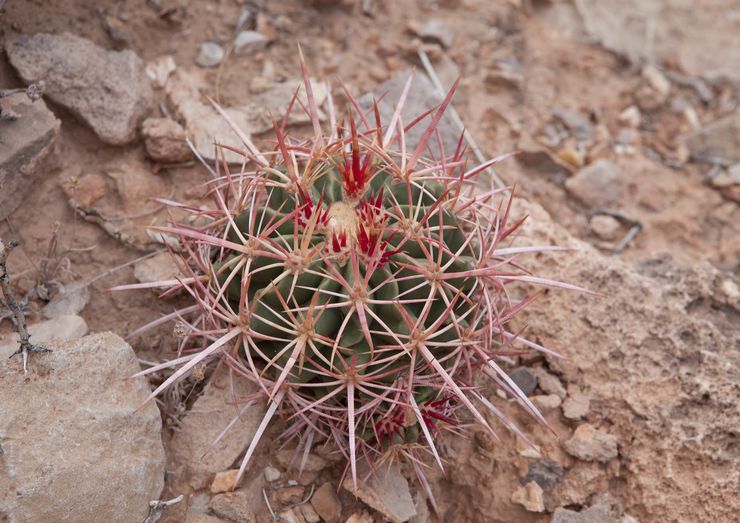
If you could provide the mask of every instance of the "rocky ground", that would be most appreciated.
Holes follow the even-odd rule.
[[[19,1],[0,1],[0,90],[0,238],[21,240],[9,261],[10,282],[25,310],[33,340],[55,349],[52,354],[32,355],[27,376],[17,358],[7,359],[17,346],[7,308],[0,308],[0,521],[240,522],[245,521],[643,522],[732,521],[739,510],[738,379],[740,336],[740,108],[740,10],[732,0],[611,2],[592,0],[285,1],[83,0]],[[299,476],[292,448],[262,445],[244,480],[233,490],[234,470],[261,415],[253,410],[203,457],[237,410],[223,390],[230,385],[221,373],[192,376],[157,403],[133,412],[160,377],[127,379],[143,364],[173,356],[178,346],[170,325],[144,337],[122,339],[156,316],[171,312],[182,296],[156,300],[154,292],[106,293],[111,285],[167,278],[175,273],[163,252],[167,238],[147,233],[145,227],[168,220],[155,196],[200,204],[208,176],[183,141],[187,136],[204,159],[214,158],[212,142],[239,143],[202,95],[213,96],[254,140],[269,148],[270,115],[282,116],[300,76],[296,41],[302,45],[320,104],[330,92],[341,111],[347,106],[338,78],[354,93],[394,94],[410,68],[418,71],[410,103],[419,113],[440,100],[419,56],[427,56],[443,87],[462,77],[453,105],[484,155],[520,150],[496,171],[504,183],[515,186],[529,241],[573,247],[572,251],[531,259],[535,272],[601,292],[604,298],[550,291],[526,315],[529,338],[562,352],[564,360],[535,354],[511,362],[511,375],[543,412],[553,431],[542,428],[491,386],[485,393],[535,440],[536,450],[525,446],[501,426],[499,442],[482,432],[442,441],[447,473],[429,472],[438,507],[435,512],[407,471],[390,470],[353,493],[330,449],[318,447]],[[459,130],[451,116],[443,122],[442,138],[455,140]],[[307,122],[296,112],[290,126],[299,134]]]

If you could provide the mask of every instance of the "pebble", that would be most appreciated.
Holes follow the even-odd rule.
[[[238,33],[238,34],[234,40],[234,49],[237,54],[248,54],[255,53],[262,50],[267,46],[268,38],[261,33],[251,30],[246,30]]]
[[[215,494],[231,491],[236,487],[236,480],[238,473],[238,468],[217,473],[210,487],[210,491]]]
[[[577,420],[585,418],[589,410],[590,404],[590,398],[578,389],[574,389],[565,400],[562,404],[563,415],[567,418],[573,420]]]
[[[342,512],[342,506],[333,484],[328,482],[321,485],[314,493],[310,501],[312,506],[322,519],[327,523],[336,523],[340,520]]]
[[[589,226],[592,232],[599,238],[606,241],[613,241],[619,238],[621,234],[621,225],[619,221],[611,215],[600,214],[592,217],[589,221]]]
[[[618,456],[618,441],[616,437],[603,431],[598,430],[588,423],[584,423],[578,427],[571,438],[564,443],[565,450],[572,456],[585,461],[597,461],[605,463]]]
[[[346,521],[346,523],[373,523],[374,521],[373,517],[366,511],[361,511],[363,512],[353,513]]]
[[[305,493],[303,486],[289,486],[273,490],[273,493],[277,501],[284,506],[293,505],[302,501]]]
[[[315,510],[310,502],[304,504],[300,506],[301,513],[303,517],[307,523],[318,523],[321,521],[321,517],[319,515]]]
[[[192,156],[191,150],[186,142],[186,135],[185,131],[181,125],[175,121],[167,118],[147,118],[142,125],[142,134],[144,138],[145,147],[148,155],[152,160],[166,164],[179,163],[189,160]]]
[[[568,192],[586,206],[592,208],[618,206],[624,196],[625,190],[625,184],[622,173],[615,163],[607,159],[599,159],[583,168],[565,181],[565,186]]]
[[[210,68],[218,66],[223,59],[225,53],[223,47],[214,42],[204,42],[199,47],[197,56],[195,61],[198,66],[205,68]]]
[[[537,377],[531,368],[526,367],[518,367],[511,372],[509,376],[519,388],[526,396],[530,396],[533,393],[537,386]]]
[[[537,409],[544,413],[553,410],[557,408],[561,405],[562,401],[558,395],[554,394],[549,394],[545,395],[535,395],[530,397],[530,399]]]
[[[540,513],[545,511],[543,492],[542,488],[534,481],[530,481],[526,485],[517,487],[517,488],[512,494],[510,499],[514,503],[522,505],[527,511],[532,512]]]
[[[547,459],[539,459],[529,465],[527,473],[521,480],[521,484],[526,484],[532,481],[536,483],[546,492],[551,491],[562,477],[564,473],[563,468],[558,464]]]
[[[635,105],[631,105],[625,109],[620,113],[618,118],[619,122],[632,128],[638,128],[642,120],[642,116],[639,108]]]
[[[270,482],[274,482],[280,479],[282,475],[281,471],[274,467],[269,466],[264,469],[264,476],[266,481]]]
[[[550,523],[627,523],[631,517],[622,518],[620,507],[602,502],[600,502],[584,510],[578,512],[567,509],[563,507],[557,508],[554,512]]]
[[[246,493],[241,491],[229,492],[215,495],[211,500],[209,504],[210,510],[216,515],[234,522],[245,523],[254,523],[256,520],[253,512],[251,508],[249,499]]]
[[[591,142],[594,131],[594,126],[588,119],[578,114],[560,107],[555,107],[552,112],[553,116],[563,124],[578,141],[585,142]]]
[[[565,399],[567,393],[565,388],[556,376],[548,372],[544,368],[538,367],[533,369],[537,376],[539,388],[545,393],[557,395],[561,399]]]
[[[646,65],[642,71],[642,77],[652,89],[653,88],[664,100],[669,95],[671,88],[671,83],[661,71],[656,67],[652,65]]]
[[[172,55],[164,55],[153,60],[147,63],[145,70],[154,87],[160,89],[165,87],[170,76],[176,69],[176,64]]]

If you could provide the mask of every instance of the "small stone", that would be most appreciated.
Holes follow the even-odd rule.
[[[46,321],[33,324],[28,326],[28,331],[31,337],[31,341],[36,344],[45,345],[51,342],[73,340],[84,336],[88,331],[88,327],[85,321],[82,317],[75,315],[64,315],[55,317]],[[17,333],[13,333],[5,337],[0,345],[0,360],[6,360],[18,347],[19,337]]]
[[[526,485],[517,487],[511,496],[511,502],[522,505],[527,511],[540,513],[545,511],[543,492],[542,488],[534,481],[530,481]]]
[[[161,437],[161,419],[159,410],[152,401],[140,407],[152,390],[145,377],[130,378],[141,369],[136,354],[124,340],[112,333],[101,333],[74,340],[44,344],[53,351],[30,358],[28,376],[21,372],[18,358],[0,360],[0,391],[2,448],[0,480],[4,486],[0,499],[0,518],[15,522],[99,521],[109,523],[141,522],[146,518],[151,500],[159,499],[164,486],[165,454]]]
[[[205,68],[210,68],[218,66],[223,59],[225,52],[223,48],[217,43],[208,41],[201,44],[198,49],[198,53],[195,61],[198,66]]]
[[[307,523],[318,523],[321,521],[321,517],[319,515],[315,510],[310,502],[304,504],[300,506],[301,513],[303,517]]]
[[[90,298],[89,290],[85,281],[79,281],[71,282],[64,285],[59,295],[42,308],[42,314],[47,318],[54,318],[62,316],[76,315],[83,311]]]
[[[594,131],[594,126],[588,119],[580,115],[560,107],[556,107],[552,112],[553,116],[563,124],[570,132],[573,137],[582,142],[591,142]]]
[[[362,511],[361,513],[353,513],[346,521],[346,523],[373,523],[374,521],[373,517],[366,511]]]
[[[562,405],[563,414],[567,418],[573,420],[577,420],[585,418],[589,410],[590,404],[590,398],[578,390],[576,390],[566,398]]]
[[[715,121],[688,136],[686,142],[690,150],[693,159],[709,163],[740,163],[740,111],[736,111],[731,114]]]
[[[302,501],[305,493],[303,486],[290,486],[288,487],[280,488],[273,491],[275,498],[281,505],[286,506],[296,504]]]
[[[273,482],[277,481],[281,478],[282,474],[279,470],[271,466],[269,466],[264,469],[264,474],[265,480],[269,482]]]
[[[312,506],[322,519],[327,523],[336,523],[341,519],[342,509],[341,503],[337,495],[334,486],[328,482],[321,485],[314,493],[310,501]]]
[[[186,134],[182,126],[173,120],[166,118],[147,118],[142,125],[142,132],[145,142],[145,147],[148,155],[152,160],[166,164],[171,163],[178,163],[190,160],[192,153],[186,142]]]
[[[537,409],[544,413],[553,410],[557,408],[561,405],[562,401],[558,395],[554,394],[550,394],[546,395],[535,395],[530,397],[530,399]]]
[[[557,151],[557,155],[559,159],[574,167],[581,167],[585,164],[585,159],[584,154],[574,147],[567,146],[562,148]]]
[[[238,468],[217,473],[210,487],[210,491],[215,494],[232,491],[236,486],[236,481],[238,474]]]
[[[165,55],[158,58],[147,63],[145,70],[154,87],[160,89],[165,87],[170,76],[176,69],[176,65],[173,56],[169,55]]]
[[[544,392],[548,394],[556,394],[560,399],[565,399],[567,393],[565,388],[556,376],[547,372],[544,368],[538,367],[533,369],[533,370],[537,376],[539,388]]]
[[[234,40],[234,49],[237,54],[251,54],[263,50],[267,46],[268,38],[261,33],[251,30],[246,30],[238,33],[238,34]]]
[[[180,271],[172,258],[172,255],[166,252],[160,252],[154,256],[136,263],[134,266],[134,276],[136,280],[142,283],[148,283],[171,280],[180,275]]]
[[[395,465],[379,467],[370,477],[367,482],[363,483],[358,479],[356,489],[350,476],[345,479],[342,486],[351,493],[357,496],[366,504],[379,512],[387,519],[395,523],[403,523],[416,514],[415,506],[409,489],[408,482]],[[367,465],[363,463],[358,467],[357,476],[362,479],[367,473]]]
[[[639,108],[635,105],[631,105],[625,109],[620,113],[618,118],[619,122],[629,127],[634,128],[638,128],[642,120],[642,116]]]
[[[561,507],[556,509],[550,522],[551,523],[625,523],[621,518],[621,510],[618,504],[609,504],[600,502],[581,512],[577,512]]]
[[[521,480],[522,486],[532,481],[537,483],[545,493],[551,491],[562,477],[564,473],[563,468],[558,464],[552,461],[545,459],[541,459],[529,464],[527,473]]]
[[[589,222],[589,226],[592,232],[599,238],[606,241],[613,241],[619,238],[621,231],[621,225],[619,221],[611,215],[599,214],[590,218]]]
[[[533,393],[537,386],[537,377],[531,368],[526,367],[518,367],[511,372],[509,376],[523,393],[527,396],[529,396]]]
[[[69,110],[91,127],[102,141],[115,145],[128,144],[136,138],[139,125],[148,112],[152,97],[152,90],[142,62],[132,50],[109,51],[84,38],[66,32],[59,34],[38,33],[32,36],[23,35],[10,39],[5,48],[11,63],[23,80],[30,83],[43,79],[46,85],[45,96]]]
[[[655,90],[663,99],[667,98],[671,89],[670,81],[666,77],[659,69],[652,65],[646,65],[642,71],[642,76],[649,86]]]
[[[278,520],[282,523],[305,523],[305,522],[299,508],[295,507],[278,513]]]
[[[25,194],[35,185],[39,183],[44,171],[39,169],[43,160],[49,153],[58,136],[61,123],[47,107],[42,99],[31,102],[24,92],[6,97],[4,105],[18,115],[16,121],[0,121],[0,191],[0,220],[4,220],[11,213],[23,202]]]
[[[256,520],[246,493],[241,491],[229,492],[215,495],[211,500],[209,504],[210,510],[218,516],[237,523],[254,523]]]
[[[454,38],[454,34],[447,28],[441,20],[437,19],[433,19],[428,21],[417,29],[415,32],[423,41],[441,44],[442,48],[448,49],[452,47]]]
[[[591,424],[584,423],[577,428],[573,436],[564,443],[565,449],[570,455],[585,461],[593,461],[606,462],[618,456],[618,451],[617,438],[610,434],[597,430]]]
[[[565,186],[569,193],[590,208],[617,206],[624,196],[624,182],[622,174],[618,167],[611,161],[607,159],[600,159],[581,169],[565,181]]]

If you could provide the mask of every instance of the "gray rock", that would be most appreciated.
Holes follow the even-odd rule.
[[[545,459],[540,459],[529,464],[527,474],[519,481],[523,486],[532,481],[536,482],[545,492],[551,491],[562,477],[564,473],[563,468],[558,464],[552,461]]]
[[[132,50],[109,51],[84,38],[67,33],[56,34],[40,33],[33,36],[24,35],[10,39],[6,47],[9,60],[24,81],[31,82],[43,79],[46,84],[46,97],[67,108],[93,129],[102,141],[115,145],[127,144],[135,139],[138,126],[146,114],[152,99],[152,90],[142,62]]]
[[[367,474],[367,464],[359,464],[357,473],[358,479],[356,490],[351,477],[346,477],[343,483],[344,488],[361,499],[366,504],[379,512],[388,520],[395,523],[401,523],[407,521],[416,514],[416,508],[410,492],[408,482],[395,465],[386,465],[379,467],[364,484],[360,479]]]
[[[0,194],[0,220],[4,220],[11,213],[23,202],[23,197],[30,187],[39,182],[39,177],[42,173],[38,168],[51,149],[59,133],[60,122],[47,107],[43,100],[39,99],[32,103],[25,93],[17,93],[9,96],[3,100],[3,106],[17,115],[16,121],[0,121]]]
[[[512,371],[509,375],[523,393],[527,396],[532,395],[537,386],[537,377],[531,368],[523,367],[518,367]]]
[[[225,52],[222,46],[217,43],[208,41],[203,43],[199,46],[197,55],[195,61],[198,66],[206,68],[210,68],[218,66],[224,58]]]
[[[0,513],[11,523],[48,523],[62,521],[103,521],[113,523],[143,522],[149,510],[149,501],[159,497],[164,485],[165,453],[162,445],[160,413],[152,401],[140,410],[136,410],[151,391],[145,378],[125,379],[140,369],[135,353],[127,343],[113,333],[101,333],[76,340],[49,344],[53,352],[31,359],[28,376],[19,371],[19,362],[3,358],[0,362],[0,410],[0,441],[3,451],[0,472]]]
[[[260,403],[252,406],[242,413],[239,419],[216,445],[211,445],[224,429],[239,413],[241,406],[235,404],[229,393],[231,389],[229,372],[221,368],[212,376],[201,397],[197,399],[193,406],[183,420],[181,430],[176,433],[171,442],[171,450],[180,462],[186,464],[192,473],[200,473],[213,474],[230,468],[249,444],[265,412],[264,405]],[[256,387],[245,379],[234,375],[233,390],[236,398],[245,398],[257,391]],[[204,449],[211,449],[204,457]]]
[[[610,434],[595,429],[592,425],[585,423],[578,427],[571,438],[565,442],[564,446],[566,451],[572,456],[585,461],[592,461],[607,462],[618,456],[617,438]]]
[[[588,119],[580,115],[557,106],[553,111],[553,116],[563,124],[577,140],[584,142],[590,142],[594,131],[594,127]]]
[[[55,317],[55,318],[28,326],[28,330],[32,342],[36,344],[46,345],[50,342],[55,342],[75,339],[84,336],[88,331],[88,327],[84,319],[79,316],[73,315],[64,315]],[[6,337],[0,345],[0,360],[6,360],[18,347],[19,336],[16,332]]]
[[[446,49],[452,48],[454,38],[454,34],[447,28],[441,20],[437,19],[432,19],[423,24],[416,32],[422,40],[439,44]]]
[[[388,124],[395,110],[396,105],[403,91],[406,82],[411,73],[407,71],[398,74],[389,80],[381,84],[371,92],[361,97],[359,101],[360,106],[366,111],[372,108],[373,99],[379,100],[379,110],[382,122]],[[413,120],[429,109],[438,105],[442,101],[431,83],[425,75],[416,73],[414,77],[401,115],[402,121],[407,125]],[[438,128],[445,154],[449,156],[454,153],[460,136],[460,132],[448,110],[441,119]],[[432,114],[425,117],[406,133],[405,137],[407,150],[415,148],[432,119]],[[428,148],[437,159],[440,155],[440,150],[436,139],[429,141]]]
[[[269,40],[265,35],[259,32],[251,30],[246,30],[238,33],[234,41],[234,49],[237,54],[251,54],[265,49]]]
[[[624,182],[622,174],[618,167],[611,161],[607,159],[600,159],[583,168],[566,180],[565,186],[569,193],[576,198],[583,204],[591,208],[617,206],[624,196]]]
[[[719,119],[687,137],[687,143],[693,159],[705,162],[716,163],[740,163],[740,110]]]
[[[264,469],[264,477],[267,482],[271,482],[278,481],[282,475],[281,471],[274,467],[269,466]]]

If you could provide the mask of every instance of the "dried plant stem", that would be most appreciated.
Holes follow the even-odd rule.
[[[29,353],[35,353],[52,352],[48,348],[32,344],[30,341],[30,335],[28,332],[24,313],[17,301],[10,286],[10,280],[7,268],[7,259],[12,250],[20,244],[15,240],[7,241],[0,239],[0,284],[5,300],[7,308],[12,311],[15,322],[16,329],[19,335],[19,347],[10,357],[21,355],[23,362],[23,366],[24,374],[27,373],[27,362]]]

